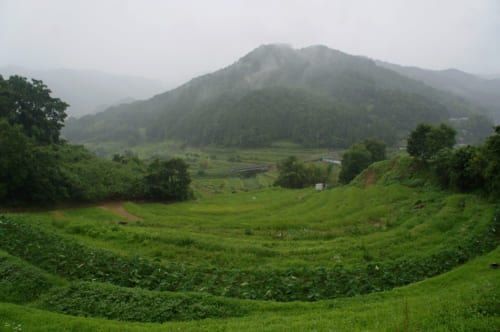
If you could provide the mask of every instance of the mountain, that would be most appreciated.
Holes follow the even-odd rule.
[[[365,57],[354,56],[322,46],[313,46],[301,49],[294,49],[286,45],[262,45],[233,64],[216,72],[195,78],[180,87],[146,100],[109,108],[104,112],[67,122],[63,133],[68,140],[79,142],[127,141],[131,144],[169,139],[183,140],[188,143],[202,145],[211,144],[243,147],[268,145],[276,140],[289,140],[308,146],[345,147],[361,139],[376,136],[391,145],[405,138],[408,132],[419,122],[425,121],[435,123],[454,118],[466,119],[459,123],[462,132],[472,140],[490,134],[492,123],[482,116],[474,116],[475,106],[449,93],[441,91],[377,65],[374,61]]]
[[[111,106],[124,103],[128,103],[137,99],[144,99],[149,98],[158,93],[162,92],[165,88],[161,82],[139,77],[123,76],[110,74],[97,71],[87,70],[56,69],[48,70],[37,70],[11,66],[0,68],[0,74],[5,77],[16,75],[42,80],[52,91],[52,95],[61,99],[70,105],[67,111],[69,116],[79,117],[88,114],[96,113],[105,110]]]
[[[454,69],[440,70],[436,71],[423,69],[415,67],[409,67],[401,66],[380,61],[375,61],[378,65],[395,71],[403,75],[420,81],[434,88],[449,92],[456,95],[464,98],[483,107],[482,113],[492,118],[498,123],[500,123],[500,77],[493,76],[489,78],[482,77],[470,74]]]

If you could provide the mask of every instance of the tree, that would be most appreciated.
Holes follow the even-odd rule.
[[[342,165],[339,177],[339,182],[346,184],[356,177],[359,173],[372,163],[372,155],[365,145],[361,143],[358,143],[351,146],[348,151],[343,154],[342,159]]]
[[[385,160],[386,158],[386,145],[382,142],[379,140],[375,138],[370,138],[365,140],[364,139],[363,143],[368,151],[370,152],[371,156],[371,161],[372,163],[378,161]]]
[[[432,167],[442,187],[465,192],[483,188],[485,181],[482,171],[483,167],[479,158],[480,147],[467,146],[453,150],[446,148],[439,151],[432,160]]]
[[[303,188],[320,182],[322,183],[327,181],[330,175],[332,169],[332,165],[330,165],[323,167],[312,164],[306,165],[295,156],[291,156],[286,159],[279,162],[277,167],[279,172],[278,177],[274,184],[277,185],[288,188],[296,188],[294,189]]]
[[[31,161],[31,152],[33,148],[32,142],[23,132],[21,126],[13,126],[8,123],[6,119],[0,119],[0,202],[4,201],[10,198],[17,197],[16,193],[23,191],[23,187],[27,180],[29,171],[28,166]]]
[[[441,124],[437,127],[424,123],[419,123],[415,130],[411,132],[407,142],[407,150],[410,155],[424,161],[428,160],[434,156],[442,149],[447,148],[451,148],[454,146],[456,133],[455,129],[445,124]]]
[[[305,177],[306,177],[304,164],[295,156],[291,156],[286,159],[279,162],[277,166],[279,173],[277,180],[275,181],[275,185],[290,188],[304,188]]]
[[[341,171],[339,175],[339,181],[344,184],[348,183],[353,179],[367,167],[374,162],[386,159],[386,145],[382,142],[374,138],[370,138],[363,141],[362,143],[358,143],[351,146],[348,151],[343,154]]]
[[[483,169],[483,175],[485,179],[487,184],[487,188],[491,195],[495,197],[500,197],[500,126],[495,126],[495,135],[488,137],[483,147],[481,156],[484,161],[485,166]]]
[[[39,204],[50,203],[62,200],[67,197],[66,184],[67,184],[65,176],[61,172],[61,164],[59,155],[55,149],[56,145],[38,145],[34,144],[33,140],[25,135],[21,126],[17,125],[12,126],[4,118],[0,122],[0,174],[0,202],[9,202],[14,204],[23,203],[30,203]]]
[[[152,199],[167,200],[185,200],[191,197],[191,192],[189,186],[191,179],[188,170],[188,164],[183,160],[179,158],[174,158],[167,161],[160,161],[159,159],[155,159],[149,166],[144,181],[146,196]]]
[[[0,118],[6,118],[11,125],[20,125],[27,136],[34,139],[38,144],[48,144],[58,142],[61,128],[63,127],[66,116],[65,110],[69,105],[59,99],[50,96],[51,90],[40,80],[32,79],[30,83],[26,78],[15,75],[6,80],[0,75]]]

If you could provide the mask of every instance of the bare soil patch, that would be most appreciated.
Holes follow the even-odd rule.
[[[99,208],[110,211],[120,216],[128,219],[134,221],[142,221],[143,219],[129,212],[124,208],[123,203],[124,202],[108,202],[100,205],[99,204]]]
[[[55,210],[50,212],[52,213],[52,214],[55,218],[60,219],[64,218],[65,216],[63,212],[59,210]]]
[[[369,169],[366,173],[365,178],[365,186],[369,186],[375,184],[377,176],[376,177],[376,173],[373,169]]]

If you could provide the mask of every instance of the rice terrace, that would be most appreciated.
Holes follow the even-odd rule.
[[[498,55],[498,0],[460,1],[351,1],[66,1],[0,0],[0,249],[0,332],[43,331],[291,331],[500,332],[500,63]]]
[[[404,331],[437,330],[494,330],[498,327],[499,283],[498,271],[489,265],[499,259],[498,245],[499,207],[475,195],[446,193],[441,191],[395,183],[398,169],[406,159],[377,163],[350,185],[320,192],[308,188],[299,190],[269,188],[208,196],[182,203],[115,203],[111,209],[97,206],[28,213],[7,213],[1,216],[1,282],[3,330],[69,330],[114,330],[118,331],[153,330],[396,330]],[[375,173],[378,181],[367,185],[365,177],[373,178]]]

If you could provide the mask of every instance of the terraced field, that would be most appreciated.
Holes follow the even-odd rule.
[[[130,203],[29,213],[4,214],[0,218],[0,329],[8,331],[30,330],[115,331],[163,330],[218,331],[250,330],[413,331],[497,331],[500,327],[500,270],[491,267],[491,263],[500,261],[499,241],[500,211],[498,206],[478,196],[443,192],[424,185],[404,185],[396,183],[385,173],[394,168],[394,161],[380,164],[363,175],[352,185],[319,192],[312,189],[296,190],[269,188],[201,197],[196,201],[174,204],[138,204]]]

